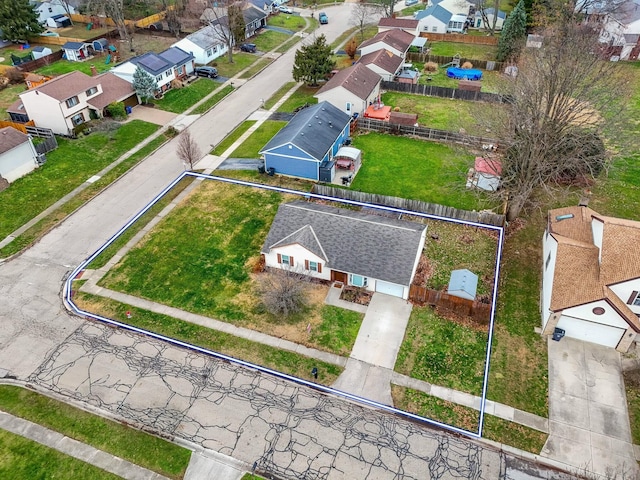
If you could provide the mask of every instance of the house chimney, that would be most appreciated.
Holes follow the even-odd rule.
[[[92,64],[90,67],[91,72],[91,76],[94,77],[98,75],[97,69],[96,69],[95,65]]]

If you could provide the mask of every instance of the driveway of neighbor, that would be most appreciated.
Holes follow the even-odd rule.
[[[613,349],[565,337],[559,342],[549,341],[548,349],[549,361],[549,437],[540,455],[583,469],[587,468],[602,475],[613,472],[616,477],[638,471],[631,442],[631,434],[619,353]]]
[[[344,371],[334,383],[333,388],[389,405],[393,405],[391,394],[390,383],[398,352],[402,343],[412,307],[410,303],[400,298],[375,292],[367,309],[351,354]]]
[[[168,124],[178,116],[176,113],[168,112],[163,110],[142,105],[137,105],[132,109],[132,113],[128,116],[127,121],[136,119],[163,126]]]

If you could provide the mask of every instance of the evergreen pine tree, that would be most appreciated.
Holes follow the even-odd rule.
[[[156,81],[154,77],[142,69],[138,66],[135,71],[133,77],[133,87],[136,93],[140,98],[143,104],[145,103],[154,96],[157,89]]]
[[[515,8],[507,18],[504,23],[503,29],[498,43],[497,60],[501,62],[517,59],[525,41],[527,18],[525,9],[524,0],[520,0]]]
[[[38,23],[38,16],[29,0],[0,0],[0,29],[2,32],[2,39],[15,42],[23,42],[28,41],[29,37],[36,36],[43,31],[43,27]]]
[[[326,44],[326,36],[320,35],[312,44],[303,46],[295,53],[295,59],[293,69],[293,78],[297,81],[303,80],[308,84],[314,86],[318,84],[318,80],[328,75],[335,67],[335,62],[332,61],[332,50],[330,46]]]

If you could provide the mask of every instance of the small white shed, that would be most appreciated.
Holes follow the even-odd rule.
[[[460,269],[452,271],[448,288],[447,293],[451,295],[470,300],[475,300],[478,281],[478,276],[467,269]]]

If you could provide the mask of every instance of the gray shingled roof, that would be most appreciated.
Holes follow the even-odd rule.
[[[374,64],[390,74],[395,74],[403,63],[402,57],[396,55],[385,49],[381,49],[362,56],[357,62],[366,65]]]
[[[420,252],[421,237],[427,226],[416,223],[393,219],[361,212],[300,201],[280,205],[261,252],[268,253],[272,247],[296,243],[317,254],[318,243],[324,254],[319,257],[327,258],[327,267],[336,270],[365,276],[402,285],[410,285],[413,266]]]
[[[381,79],[380,75],[370,69],[363,64],[358,63],[345,69],[341,70],[332,77],[318,90],[315,95],[316,99],[318,95],[338,87],[342,87],[362,100],[366,100],[374,89],[380,83]]]
[[[290,122],[277,133],[263,148],[260,153],[265,152],[286,144],[291,143],[309,154],[317,160],[321,160],[334,143],[344,128],[350,121],[350,116],[326,101],[306,108],[297,113]]]
[[[204,49],[208,49],[215,45],[223,43],[220,37],[220,35],[216,28],[210,25],[208,25],[187,36],[186,38],[196,45]]]

